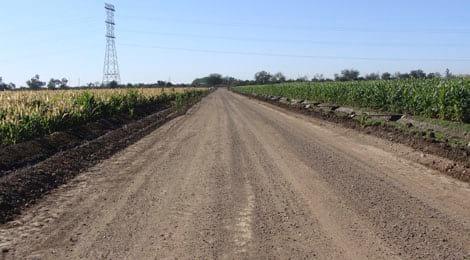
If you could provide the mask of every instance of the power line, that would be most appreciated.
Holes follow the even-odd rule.
[[[97,18],[93,17],[89,17],[87,18],[66,19],[60,22],[54,23],[34,25],[31,27],[33,28],[29,27],[27,29],[23,30],[16,28],[8,30],[2,31],[1,30],[0,34],[26,33],[37,32],[43,32],[59,30],[66,26],[66,27],[70,27],[70,25],[77,25],[92,24],[98,22]]]
[[[311,55],[286,54],[278,53],[256,52],[227,51],[215,50],[203,49],[183,48],[173,47],[159,46],[155,46],[135,44],[118,44],[122,46],[141,48],[155,49],[176,51],[180,51],[200,53],[226,54],[233,55],[256,56],[278,57],[295,58],[315,59],[326,60],[353,60],[376,61],[407,61],[442,62],[470,62],[470,58],[399,58],[377,57],[366,57],[344,56],[333,56]]]
[[[470,34],[470,28],[407,28],[404,26],[400,26],[400,28],[388,28],[384,29],[380,28],[362,27],[329,26],[292,25],[279,25],[257,23],[235,22],[218,22],[198,20],[175,18],[152,17],[132,16],[128,16],[124,15],[123,18],[138,20],[152,20],[164,22],[178,23],[196,25],[206,25],[222,27],[255,27],[269,29],[315,31],[351,32],[362,33],[412,33],[435,34]]]
[[[84,46],[83,46],[76,48],[67,49],[59,51],[42,53],[38,54],[20,55],[15,57],[11,59],[8,59],[0,60],[0,63],[6,63],[10,64],[19,62],[21,60],[28,60],[44,58],[54,56],[62,55],[66,54],[75,53],[86,51],[89,51],[90,47],[92,47],[92,45],[91,45],[87,47],[89,48],[84,48]]]
[[[120,32],[125,33],[132,33],[154,35],[169,36],[198,39],[210,39],[221,40],[254,42],[273,43],[305,43],[319,45],[347,45],[379,47],[421,47],[425,46],[430,47],[449,47],[470,46],[469,44],[443,43],[442,44],[436,43],[392,43],[388,42],[384,43],[360,42],[332,41],[322,41],[303,39],[280,39],[258,38],[242,37],[238,37],[215,35],[194,34],[182,33],[160,32],[151,31],[135,30],[120,30]]]

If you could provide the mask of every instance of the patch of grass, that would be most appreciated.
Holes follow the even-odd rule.
[[[416,120],[440,126],[445,128],[463,132],[466,133],[470,133],[470,123],[452,122],[452,121],[437,119],[427,118],[418,116],[413,119],[417,119]]]

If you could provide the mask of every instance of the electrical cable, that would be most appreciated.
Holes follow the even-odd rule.
[[[205,49],[183,48],[176,47],[158,46],[145,45],[135,44],[121,43],[120,46],[135,47],[140,48],[155,49],[177,51],[193,52],[202,53],[225,54],[235,55],[254,56],[280,57],[293,58],[319,59],[320,60],[353,60],[376,61],[416,61],[439,62],[470,62],[470,58],[400,58],[378,57],[366,57],[344,56],[333,56],[311,55],[287,54],[278,53],[256,52],[230,51],[226,51]]]

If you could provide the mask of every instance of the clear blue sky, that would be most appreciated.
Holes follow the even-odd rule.
[[[447,68],[456,73],[470,73],[470,1],[458,0],[371,1],[362,0],[350,1],[330,0],[326,1],[304,0],[277,1],[269,0],[195,0],[149,1],[114,0],[110,2],[116,5],[117,45],[122,82],[151,82],[170,79],[175,82],[190,82],[195,78],[214,72],[245,79],[252,78],[255,71],[283,72],[290,77],[320,73],[330,76],[344,68],[358,68],[362,73],[387,71],[394,72],[421,68],[428,72],[442,72]],[[38,72],[43,80],[53,77],[68,77],[72,85],[76,85],[80,77],[82,83],[101,81],[105,43],[104,34],[104,2],[93,0],[14,0],[3,0],[1,4],[0,76],[6,81],[24,85],[26,80]]]

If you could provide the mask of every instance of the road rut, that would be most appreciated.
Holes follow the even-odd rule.
[[[412,161],[417,152],[408,148],[262,103],[221,89],[207,97],[184,116],[173,120],[126,149],[82,174],[68,184],[61,187],[27,210],[15,220],[0,227],[1,259],[33,258],[40,259],[160,259],[164,258],[201,259],[265,258],[354,259],[465,259],[470,257],[470,185],[446,177]]]

